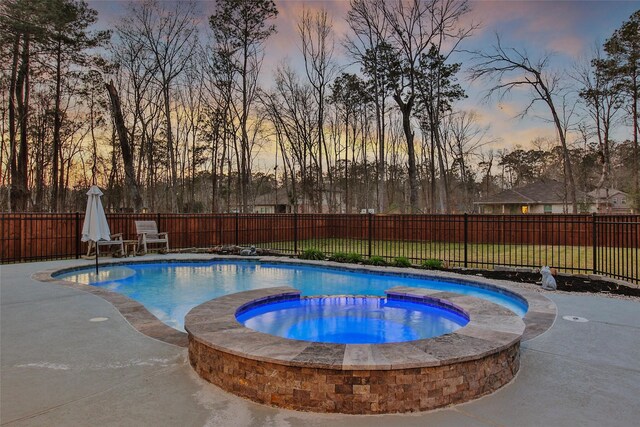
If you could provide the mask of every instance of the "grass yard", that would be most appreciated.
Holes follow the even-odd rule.
[[[556,267],[560,272],[593,273],[593,248],[588,246],[514,245],[468,243],[467,248],[467,267],[490,268],[496,265],[539,267],[545,265]],[[308,249],[317,249],[328,255],[338,252],[357,253],[367,256],[381,256],[388,260],[398,257],[407,257],[416,265],[427,259],[441,259],[447,267],[464,266],[464,243],[428,242],[418,242],[375,240],[371,242],[371,249],[369,253],[369,241],[362,239],[330,239],[313,239],[298,241],[298,252]],[[629,277],[636,283],[640,282],[639,264],[640,252],[638,248],[606,248],[597,248],[597,270],[601,273],[615,277]],[[294,251],[294,241],[263,243],[263,247],[290,253]]]

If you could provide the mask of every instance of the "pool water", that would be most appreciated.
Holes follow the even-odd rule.
[[[452,332],[466,325],[469,320],[461,315],[449,310],[419,303],[382,298],[343,296],[334,297],[314,297],[267,304],[252,308],[237,315],[237,320],[249,328],[257,331],[290,339],[318,342],[342,344],[372,344],[401,342],[434,337]]]
[[[482,298],[504,306],[523,317],[527,310],[526,302],[516,297],[493,290],[465,284],[417,278],[411,278],[371,273],[364,273],[328,268],[253,261],[208,261],[202,262],[141,263],[102,267],[97,278],[92,268],[69,272],[55,276],[61,279],[102,287],[122,294],[141,303],[153,314],[169,326],[184,331],[184,318],[192,308],[208,300],[228,294],[255,289],[279,286],[290,286],[299,290],[303,296],[338,295],[352,295],[385,296],[385,290],[398,286],[407,286],[459,293]]]

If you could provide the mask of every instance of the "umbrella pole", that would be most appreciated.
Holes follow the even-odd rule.
[[[96,266],[95,264],[96,270],[96,277],[98,274],[98,265],[99,251],[99,247],[98,242],[95,242],[96,246]]]

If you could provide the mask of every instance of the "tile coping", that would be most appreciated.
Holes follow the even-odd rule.
[[[219,261],[250,262],[311,266],[317,266],[336,270],[373,273],[378,274],[461,283],[497,291],[519,299],[528,304],[528,311],[523,319],[526,326],[522,339],[529,340],[543,333],[550,328],[555,320],[557,310],[555,304],[539,292],[519,289],[516,291],[505,288],[495,280],[481,277],[473,278],[448,272],[415,270],[409,272],[404,268],[368,266],[351,264],[347,265],[329,261],[317,261],[294,259],[286,257],[274,257],[268,256],[250,257],[232,256],[215,256],[198,259],[161,259],[132,261],[127,259],[100,264],[102,267],[131,264],[174,263],[203,263]],[[71,267],[50,269],[34,273],[31,278],[38,281],[51,283],[84,291],[101,297],[111,303],[136,330],[152,338],[171,344],[183,347],[188,347],[188,335],[163,323],[141,304],[121,294],[98,287],[69,281],[57,278],[60,274],[92,268],[91,264]]]
[[[468,322],[469,320],[469,314],[460,307],[444,299],[433,298],[426,296],[420,296],[413,294],[408,294],[402,291],[402,287],[395,287],[385,291],[386,297],[389,300],[404,301],[416,303],[450,311],[462,317]],[[294,294],[287,293],[276,296],[262,297],[249,302],[237,308],[234,316],[238,317],[250,310],[258,308],[264,305],[278,302],[293,301],[304,299],[335,298],[345,297],[350,298],[383,299],[385,298],[380,296],[356,295],[347,294],[337,295],[320,295],[306,296],[302,297],[300,291]]]
[[[191,338],[210,348],[247,359],[291,366],[339,370],[383,370],[420,368],[446,365],[480,359],[505,350],[521,340],[525,327],[523,320],[508,309],[482,299],[463,295],[426,289],[398,286],[386,291],[388,297],[396,299],[418,301],[428,304],[453,307],[467,315],[470,320],[468,324],[452,333],[432,338],[396,343],[374,344],[336,344],[294,340],[266,334],[248,328],[236,321],[236,315],[247,307],[265,304],[285,299],[300,298],[300,291],[290,287],[275,287],[241,292],[212,299],[192,309],[185,318],[185,327]]]

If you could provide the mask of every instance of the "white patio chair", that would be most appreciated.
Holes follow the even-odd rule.
[[[146,255],[148,249],[147,244],[165,243],[166,251],[169,251],[169,247],[168,232],[158,232],[156,221],[135,221],[137,236],[138,234],[138,249],[141,245]]]

